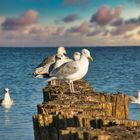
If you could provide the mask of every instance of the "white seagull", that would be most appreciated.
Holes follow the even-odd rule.
[[[57,51],[57,54],[52,56],[50,56],[44,59],[36,68],[34,73],[33,73],[35,77],[44,78],[42,77],[49,78],[49,73],[53,70],[55,62],[56,62],[57,56],[57,55],[61,56],[59,55],[64,56],[65,56],[66,52],[65,48],[61,46],[60,46]]]
[[[91,58],[89,50],[85,49],[83,49],[81,53],[83,54],[81,55],[80,59],[71,61],[64,64],[57,68],[53,71],[50,74],[51,77],[53,77],[48,80],[48,81],[52,79],[56,79],[69,81],[70,90],[71,92],[75,92],[74,89],[73,81],[79,80],[83,78],[86,74],[88,70],[89,64],[89,60],[92,61],[93,61],[92,56]]]
[[[63,64],[69,62],[74,60],[68,58],[67,61],[63,60],[66,62],[62,63],[63,59],[64,58],[59,59],[61,58],[57,58],[58,60],[56,62],[56,66],[54,66],[54,69],[49,73],[53,73],[54,70],[59,67]],[[76,61],[80,59],[81,54],[79,52],[75,52],[73,56],[73,59]],[[51,85],[56,85],[55,80],[58,79],[53,77],[49,79],[45,82],[50,82],[51,80]],[[58,81],[58,85],[60,85],[59,79]],[[59,60],[60,60],[60,61],[59,62]],[[60,65],[60,63],[61,63],[61,64]],[[50,77],[51,77],[51,76],[50,75]]]
[[[14,105],[14,101],[10,98],[9,89],[10,88],[5,88],[4,91],[4,99],[1,100],[1,104],[4,108],[9,109],[10,109],[11,106]]]
[[[140,89],[138,92],[138,97],[133,96],[129,96],[130,98],[130,102],[133,103],[140,104]]]

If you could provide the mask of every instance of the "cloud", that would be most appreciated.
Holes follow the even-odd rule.
[[[134,30],[136,30],[139,26],[140,28],[140,17],[136,18],[132,18],[127,20],[121,19],[119,19],[113,23],[112,22],[112,26],[116,27],[114,28],[113,28],[111,32],[110,31],[111,35],[121,35],[128,36],[124,34],[127,34],[125,33],[132,32]]]
[[[57,35],[61,36],[65,34],[65,27],[58,27],[55,32],[54,34],[53,32],[53,35]]]
[[[125,24],[121,26],[119,26],[117,27],[110,32],[112,36],[113,35],[124,35],[124,34],[133,30],[136,28],[135,26],[131,24],[126,24],[128,25]]]
[[[46,25],[39,23],[38,18],[38,14],[36,11],[30,10],[28,11],[24,14],[23,15],[16,18],[12,18],[0,17],[0,46],[7,45],[17,46],[21,45],[30,46],[46,46],[46,44],[49,46],[56,46],[60,44],[65,45],[72,45],[70,46],[79,45],[114,45],[119,44],[121,45],[126,44],[130,45],[131,44],[140,44],[139,37],[140,39],[140,17],[127,19],[127,20],[121,17],[121,7],[117,7],[113,9],[107,6],[104,6],[98,10],[94,15],[97,18],[93,18],[92,22],[83,21],[78,25],[74,21],[78,19],[78,17],[76,14],[72,14],[67,16],[63,18],[63,22],[66,23],[72,22],[72,24],[65,24]],[[61,21],[62,23],[62,18]]]
[[[43,34],[47,33],[47,30],[45,30],[46,28],[47,27],[37,24],[35,25],[34,25],[30,27],[28,27],[28,28],[26,32],[26,33],[31,34]]]
[[[92,16],[90,20],[90,22],[95,23],[96,23],[102,26],[105,25],[106,25],[116,19],[120,17],[122,10],[122,8],[120,6],[113,9],[112,10],[109,6],[105,5],[103,6],[94,14]]]
[[[121,36],[126,38],[130,37],[129,38],[133,36],[134,37],[136,36],[132,35],[135,33],[140,26],[140,16],[137,18],[133,18],[127,19],[127,20],[121,17],[122,9],[121,7],[117,7],[113,9],[112,9],[107,6],[103,6],[93,15],[90,21],[91,23],[91,28],[95,28],[96,26],[99,27],[93,30],[93,31],[91,30],[88,34],[88,36],[96,36],[96,34],[102,34],[104,36]],[[105,26],[106,25],[108,26]]]
[[[91,31],[86,35],[89,36],[95,36],[100,34],[104,32],[101,28],[95,28],[95,29]]]
[[[77,33],[84,34],[88,32],[89,30],[89,23],[85,21],[81,23],[80,26],[72,27],[69,29],[68,28],[68,33]]]
[[[2,25],[4,23],[5,19],[5,17],[0,16],[0,25]]]
[[[135,35],[133,34],[127,34],[123,36],[125,37],[124,38],[130,39],[131,38]]]
[[[27,28],[26,32],[25,30],[26,34],[37,35],[49,36],[53,35],[57,35],[62,36],[65,32],[65,28],[63,27],[49,26],[45,26],[38,24],[36,24],[32,26]]]
[[[126,24],[139,24],[140,26],[140,16],[137,18],[132,18],[128,20],[125,21]]]
[[[125,24],[125,23],[124,19],[120,18],[119,18],[115,20],[110,24],[113,26],[119,26],[123,24]]]
[[[71,14],[67,16],[62,19],[63,22],[67,23],[76,21],[78,18],[79,20],[79,16],[76,14]]]
[[[21,29],[26,26],[36,23],[38,18],[38,12],[34,10],[30,10],[28,11],[21,16],[17,18],[13,17],[14,18],[6,18],[2,25],[4,31],[5,30],[16,30]]]

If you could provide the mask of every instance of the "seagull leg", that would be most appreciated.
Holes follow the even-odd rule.
[[[53,83],[53,85],[56,85],[56,80],[54,78]]]
[[[71,83],[69,83],[70,92],[72,92],[72,90]]]
[[[50,85],[53,85],[53,80],[51,80]]]
[[[56,80],[52,79],[51,82],[52,87],[54,84],[55,86],[55,82],[54,81]]]
[[[73,92],[72,89],[72,85],[70,80],[69,83],[69,87],[71,94]]]
[[[58,82],[58,86],[62,85],[60,84],[61,82],[59,79]]]
[[[75,92],[74,84],[72,80],[72,92],[75,93],[79,93],[81,91],[76,90]]]
[[[73,81],[70,81],[69,84],[71,94],[72,93],[74,93],[74,90]]]
[[[72,92],[74,93],[75,92],[74,87],[73,81],[71,82],[72,86],[71,84],[72,88]]]

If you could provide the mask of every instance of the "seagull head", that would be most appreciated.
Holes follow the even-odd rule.
[[[75,61],[80,60],[81,54],[79,52],[75,52],[73,56]]]
[[[60,60],[65,56],[61,54],[57,54],[55,57],[55,60]]]
[[[93,59],[90,54],[90,51],[86,49],[83,49],[82,51],[82,55],[83,55],[88,58],[89,61],[93,61]]]
[[[9,88],[4,88],[4,93],[9,93]]]
[[[57,54],[67,54],[65,48],[62,46],[60,46],[57,51]]]

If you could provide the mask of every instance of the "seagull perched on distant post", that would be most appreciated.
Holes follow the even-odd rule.
[[[93,59],[90,54],[90,51],[86,49],[83,49],[81,53],[81,56],[79,60],[74,60],[66,63],[57,68],[53,71],[50,74],[51,78],[48,81],[52,79],[64,80],[69,81],[70,91],[71,92],[75,92],[73,82],[74,81],[82,79],[86,74],[88,70],[89,64],[89,60],[92,61],[93,61]]]
[[[9,109],[13,104],[14,106],[14,102],[10,97],[9,89],[7,88],[5,88],[4,91],[4,97],[1,101],[1,104],[4,108]]]
[[[140,104],[140,89],[138,92],[138,97],[133,96],[129,96],[130,100],[131,104],[132,103]]]

